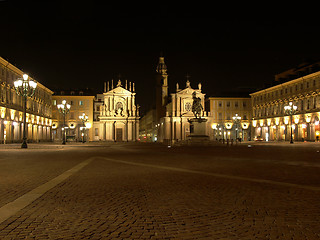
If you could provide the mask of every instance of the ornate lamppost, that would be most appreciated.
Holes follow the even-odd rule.
[[[65,118],[66,114],[68,114],[70,110],[71,105],[67,104],[65,99],[64,101],[63,99],[62,104],[58,104],[57,107],[59,111],[63,116],[63,124],[62,128],[63,132],[63,140],[62,144],[66,144],[66,135]]]
[[[82,130],[81,137],[82,135],[82,142],[85,143],[85,136],[86,124],[84,124],[88,121],[88,117],[84,112],[83,114],[79,116],[79,119],[82,121],[83,127],[79,129]]]
[[[14,82],[14,86],[17,93],[19,95],[23,97],[23,139],[22,143],[21,148],[27,148],[27,142],[26,129],[27,131],[26,124],[26,113],[27,101],[27,97],[31,97],[34,95],[37,84],[35,81],[31,80],[29,80],[29,77],[26,73],[25,75],[24,73],[23,78],[19,78],[15,81]]]
[[[233,116],[233,121],[235,124],[236,138],[236,142],[238,139],[237,134],[238,130],[238,126],[241,120],[241,117],[237,115],[239,114],[235,114],[234,118]]]
[[[289,102],[289,105],[284,106],[284,110],[286,114],[290,116],[291,133],[291,137],[290,144],[293,144],[293,140],[292,127],[292,115],[294,115],[295,114],[297,110],[297,106],[295,105],[291,102]]]

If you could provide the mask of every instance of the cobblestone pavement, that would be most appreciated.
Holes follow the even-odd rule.
[[[60,148],[32,149],[12,149],[0,150],[0,207],[4,207],[12,201],[88,159],[93,158],[90,163],[53,188],[0,224],[0,239],[282,239],[320,239],[320,173],[320,145],[306,145],[302,147],[261,145],[253,145],[249,148],[245,145],[229,147],[223,146],[199,147],[169,147],[153,144],[124,144],[77,145]],[[268,180],[261,183],[257,180]],[[312,187],[306,190],[303,186]]]

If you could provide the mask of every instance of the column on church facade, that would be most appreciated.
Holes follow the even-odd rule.
[[[172,94],[172,117],[176,116],[176,95]]]
[[[176,116],[179,117],[177,116],[181,116],[181,107],[180,109],[181,101],[181,97],[180,96],[176,96],[176,107],[177,111],[175,112],[177,112]]]

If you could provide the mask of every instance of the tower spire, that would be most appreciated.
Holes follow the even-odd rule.
[[[159,58],[159,61],[156,69],[157,73],[162,74],[167,74],[167,67],[164,61],[164,56],[163,58],[162,53]]]
[[[156,75],[156,115],[157,121],[159,121],[161,117],[166,116],[166,106],[168,102],[168,80],[167,67],[164,60],[164,58],[162,55],[159,57],[159,61],[157,66],[156,69],[157,74]]]

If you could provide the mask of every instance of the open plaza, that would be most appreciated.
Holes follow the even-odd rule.
[[[0,166],[0,239],[283,239],[320,239],[319,230],[320,212],[319,201],[320,195],[319,154],[320,147],[319,143],[251,143],[243,142],[236,145],[214,144],[207,146],[170,146],[152,143],[68,143],[64,145],[51,143],[29,144],[29,149],[21,149],[19,144],[1,145]]]

